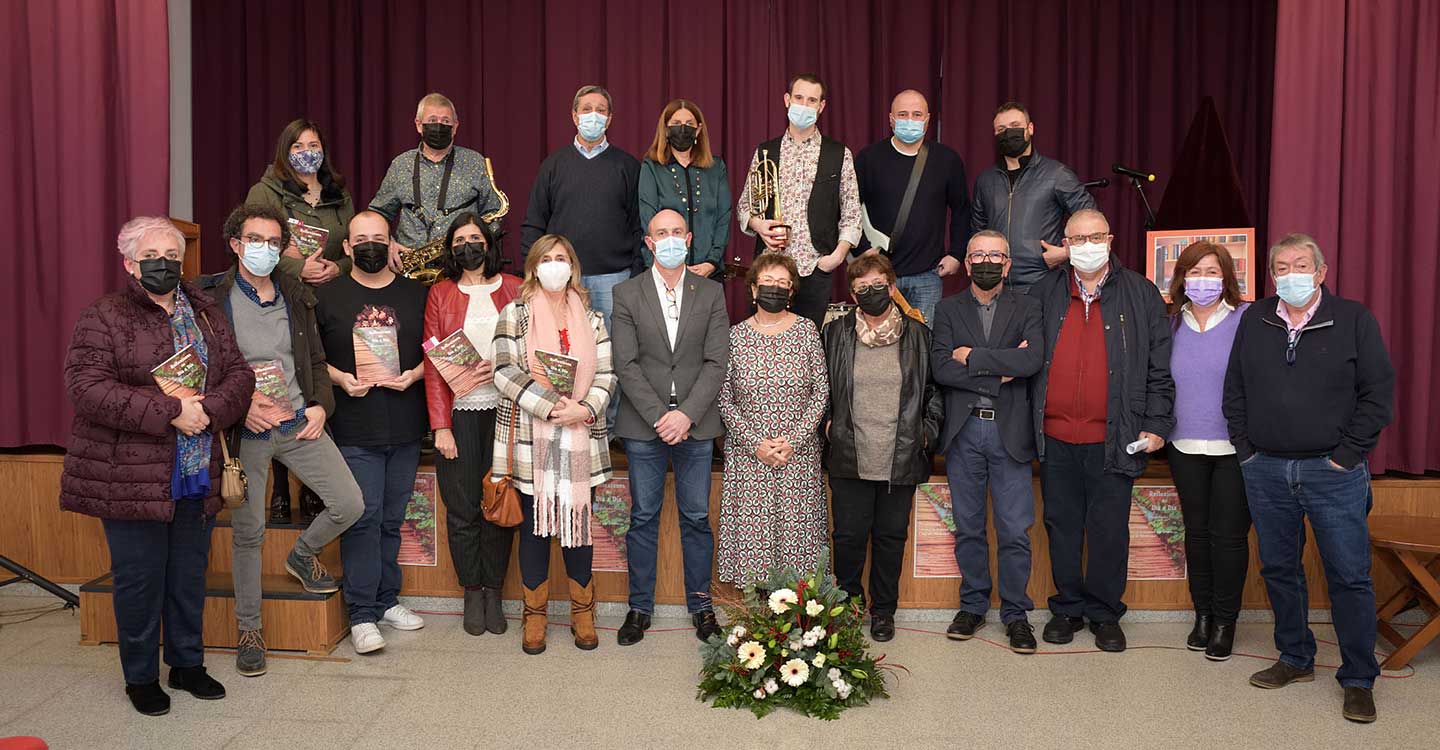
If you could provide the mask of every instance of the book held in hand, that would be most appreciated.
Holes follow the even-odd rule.
[[[352,339],[356,364],[356,377],[360,385],[374,385],[399,378],[401,371],[398,344],[398,331],[393,311],[389,307],[366,305],[357,317],[352,333]]]
[[[463,329],[458,329],[443,340],[438,340],[432,336],[423,345],[423,350],[457,398],[467,395],[482,385],[483,378],[480,371],[484,359],[465,333]]]
[[[574,398],[575,375],[578,368],[578,360],[570,356],[544,350],[536,350],[536,357],[544,370],[544,375],[549,381],[553,389],[563,396],[569,398]]]
[[[206,377],[206,367],[193,345],[188,345],[150,371],[157,384],[166,395],[179,398],[203,394]]]
[[[260,404],[262,415],[268,420],[278,424],[295,419],[295,410],[290,399],[287,381],[282,363],[278,360],[270,360],[262,363],[251,365],[256,377],[256,389],[253,399]]]
[[[290,232],[294,238],[298,251],[306,258],[324,250],[328,241],[329,230],[321,227],[306,224],[296,219],[292,218],[288,220]]]

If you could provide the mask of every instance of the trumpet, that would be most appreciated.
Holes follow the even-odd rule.
[[[419,281],[428,286],[433,284],[439,279],[441,258],[449,250],[445,245],[444,237],[440,237],[401,255],[402,275]],[[490,158],[485,157],[485,169],[492,189],[501,203],[495,210],[481,215],[481,220],[488,224],[496,222],[508,214],[510,203],[507,194],[495,184],[493,168]]]
[[[775,221],[782,221],[782,214],[778,166],[777,162],[769,158],[767,149],[762,148],[759,159],[749,173],[747,181],[748,188],[746,198],[751,215]],[[791,226],[781,223],[774,226],[773,230],[781,235],[778,249],[782,249],[788,244]]]

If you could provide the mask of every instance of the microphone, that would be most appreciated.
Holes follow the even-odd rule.
[[[1134,179],[1151,182],[1155,181],[1156,177],[1154,174],[1126,167],[1118,163],[1112,164],[1112,171],[1116,174],[1130,177]]]
[[[1103,188],[1108,187],[1110,181],[1106,178],[1100,178],[1082,183],[1081,187],[1086,189],[1095,188]]]

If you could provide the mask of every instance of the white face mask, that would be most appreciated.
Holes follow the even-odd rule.
[[[558,292],[565,288],[570,281],[572,272],[570,263],[563,261],[547,261],[539,264],[536,273],[542,287],[546,290],[552,292]]]
[[[1087,242],[1080,245],[1072,245],[1069,249],[1069,254],[1071,265],[1082,273],[1090,273],[1098,270],[1108,262],[1110,253],[1108,243],[1101,243]]]

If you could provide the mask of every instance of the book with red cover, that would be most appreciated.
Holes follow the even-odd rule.
[[[536,357],[544,370],[544,375],[549,381],[553,389],[563,396],[570,398],[574,397],[575,376],[578,368],[578,359],[567,355],[543,350],[536,350]]]
[[[288,221],[291,233],[295,240],[296,245],[302,256],[308,258],[316,253],[324,250],[328,241],[329,230],[321,227],[306,224],[292,217]]]
[[[203,394],[206,377],[206,367],[192,345],[188,345],[150,371],[157,384],[166,395],[178,398]]]
[[[251,365],[256,377],[256,389],[253,399],[260,404],[262,414],[269,420],[278,424],[295,418],[295,410],[290,399],[287,381],[282,363],[278,360],[271,360],[259,364]]]
[[[463,329],[458,329],[443,340],[438,340],[432,336],[423,345],[424,352],[450,387],[455,397],[459,398],[469,394],[481,385],[483,379],[478,371],[484,359],[465,333]]]

